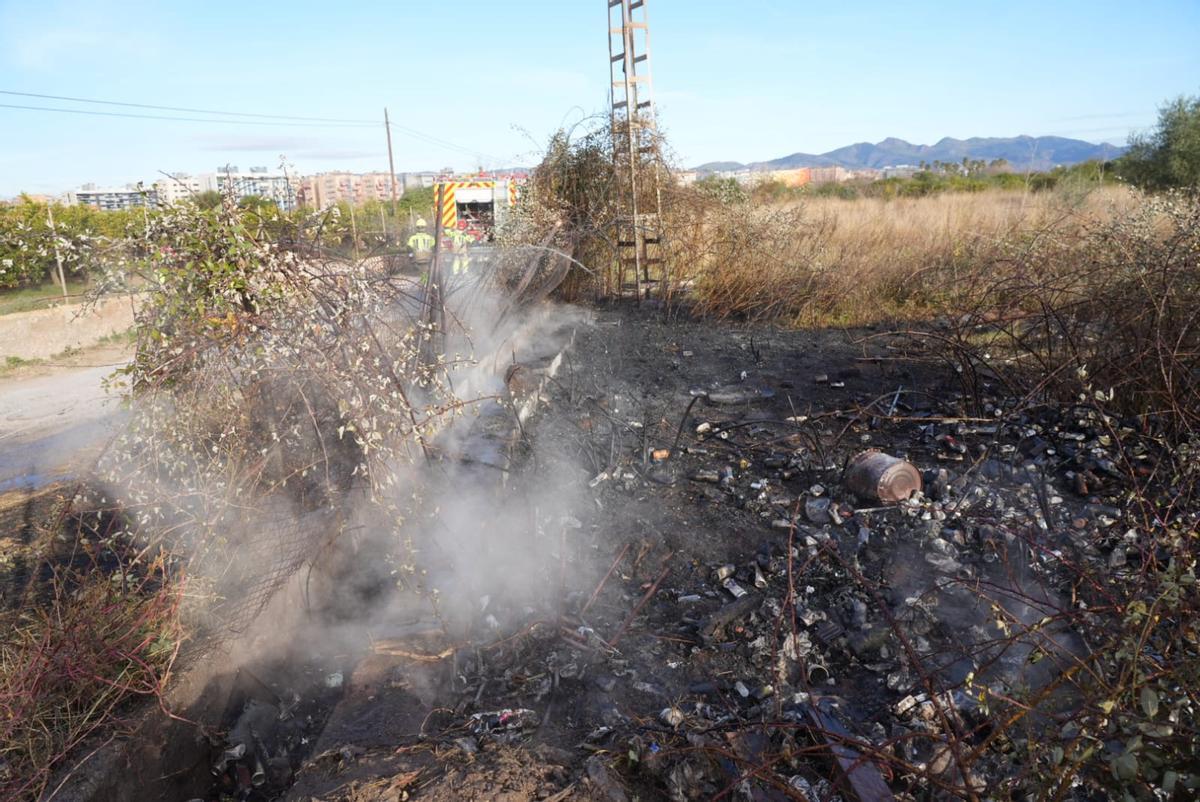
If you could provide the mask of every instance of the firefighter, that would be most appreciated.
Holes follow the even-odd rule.
[[[428,233],[426,221],[422,218],[418,218],[415,225],[417,230],[408,238],[407,243],[413,262],[421,269],[423,274],[427,274],[432,257],[435,241],[434,237]]]
[[[456,228],[447,228],[445,234],[450,243],[453,256],[452,271],[453,275],[465,274],[470,270],[470,257],[468,249],[474,240],[470,233],[466,230],[467,224],[465,220],[460,220]]]

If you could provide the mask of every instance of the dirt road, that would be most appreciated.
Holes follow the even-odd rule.
[[[51,365],[30,366],[0,379],[0,493],[17,489],[33,489],[46,482],[71,474],[88,462],[110,435],[121,416],[118,399],[104,389],[104,382],[127,357],[126,346],[112,346],[91,350],[71,359]]]

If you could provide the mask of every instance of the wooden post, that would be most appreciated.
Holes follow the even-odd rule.
[[[350,212],[350,219],[352,230],[352,243],[354,258],[356,262],[360,259],[359,252],[357,230],[355,213],[354,208],[355,202],[352,180],[348,180],[347,186],[349,199],[348,204]]]
[[[397,206],[398,197],[395,171],[393,159],[393,151],[389,117],[387,108],[385,107],[384,112],[389,164],[389,172],[391,188],[392,209],[392,213],[395,214]]]
[[[62,288],[64,305],[69,304],[69,297],[61,255],[57,240],[57,236],[55,223],[53,215],[53,203],[48,203],[48,222],[52,237],[52,243],[56,261],[58,277]]]

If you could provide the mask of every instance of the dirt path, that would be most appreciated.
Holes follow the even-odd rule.
[[[31,489],[70,472],[86,462],[111,433],[113,425],[120,417],[117,398],[105,390],[104,381],[129,358],[128,345],[109,345],[90,349],[52,363],[38,363],[11,370],[0,378],[0,492],[23,488]]]

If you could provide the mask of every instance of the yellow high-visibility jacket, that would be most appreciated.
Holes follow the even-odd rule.
[[[418,255],[425,255],[431,253],[435,245],[435,240],[433,236],[426,232],[421,231],[411,235],[407,241],[408,248]]]
[[[474,238],[468,232],[457,229],[446,229],[445,234],[450,240],[454,251],[463,250],[470,244],[474,242]]]

